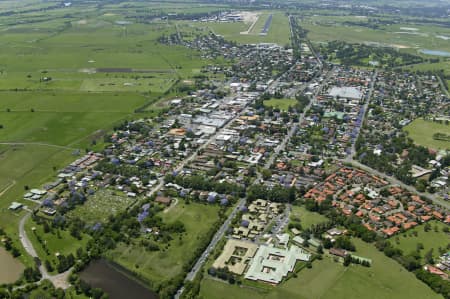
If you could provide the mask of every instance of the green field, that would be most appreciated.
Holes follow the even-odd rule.
[[[433,134],[438,133],[444,133],[448,135],[450,134],[450,125],[441,124],[434,122],[430,121],[426,121],[422,119],[416,119],[403,129],[408,132],[410,137],[414,140],[414,142],[420,145],[432,148],[437,150],[440,149],[450,149],[450,142],[439,140],[433,139]]]
[[[430,222],[431,228],[428,232],[424,232],[424,225],[419,226],[394,238],[391,238],[390,241],[392,245],[402,250],[404,255],[406,255],[414,251],[416,251],[418,242],[423,245],[423,249],[421,251],[422,258],[429,250],[433,249],[433,257],[436,258],[440,256],[438,248],[440,248],[445,250],[450,243],[449,234],[442,231],[442,229],[447,226],[441,222],[435,221]],[[413,232],[417,232],[418,236],[416,237]],[[437,231],[435,231],[435,227],[437,227]]]
[[[283,111],[288,111],[289,106],[293,107],[297,102],[297,100],[293,99],[271,99],[269,100],[265,100],[264,102],[264,106],[269,107],[277,108]]]
[[[304,207],[300,206],[292,206],[292,211],[290,215],[291,220],[292,219],[299,219],[303,229],[305,229],[309,228],[313,225],[315,225],[326,222],[329,220],[324,216],[320,214],[315,212],[311,212],[305,209]]]
[[[371,28],[367,17],[359,16],[337,16],[315,15],[302,19],[301,26],[309,31],[307,36],[314,42],[322,42],[338,40],[354,43],[373,43],[384,46],[389,46],[413,53],[417,54],[419,49],[429,49],[446,51],[450,51],[450,46],[447,40],[441,37],[450,36],[450,29],[435,25],[429,25],[402,23],[393,25],[381,25],[378,29]],[[424,55],[428,58],[433,56]],[[386,20],[391,20],[388,16]]]
[[[392,298],[401,299],[437,299],[442,297],[434,293],[428,286],[417,280],[413,274],[408,272],[400,265],[375,249],[373,245],[369,245],[356,239],[357,255],[371,258],[374,266],[367,268],[357,265],[352,265],[347,268],[327,257],[320,261],[314,261],[312,269],[305,268],[299,273],[297,278],[292,278],[278,286],[272,288],[265,285],[261,289],[255,288],[243,288],[206,278],[202,281],[200,294],[203,298],[214,299],[239,298],[270,299],[280,298],[313,299],[319,298],[326,299],[363,298],[372,299]]]
[[[122,243],[114,250],[108,254],[108,257],[125,267],[135,272],[154,283],[160,283],[168,280],[174,277],[181,272],[183,264],[191,256],[198,245],[198,240],[209,230],[211,225],[218,219],[219,206],[214,206],[195,203],[187,204],[180,200],[180,202],[166,213],[162,212],[161,215],[164,221],[170,223],[174,221],[179,220],[185,224],[186,231],[181,240],[177,238],[171,241],[169,247],[160,251],[152,252],[147,250],[138,244],[127,245]]]
[[[97,148],[101,147],[104,134],[112,129],[114,125],[126,119],[148,116],[152,113],[134,114],[134,110],[149,103],[154,103],[180,79],[189,79],[205,65],[212,62],[201,58],[198,52],[179,46],[166,46],[158,43],[157,38],[163,34],[169,34],[175,31],[175,24],[164,22],[117,24],[130,16],[133,7],[136,13],[149,6],[141,3],[128,3],[126,11],[121,4],[106,4],[100,8],[84,3],[68,8],[48,8],[49,4],[26,1],[27,5],[14,4],[15,10],[11,15],[2,16],[0,45],[3,49],[0,53],[0,123],[0,159],[0,227],[4,227],[19,248],[17,228],[22,213],[12,213],[6,209],[12,201],[19,201],[32,207],[34,203],[23,201],[24,186],[34,188],[53,180],[58,170],[79,157],[72,154],[75,149],[83,150],[94,147],[91,141],[96,140]],[[176,7],[185,11],[201,12],[222,6],[180,5],[160,3],[153,12],[170,11]],[[23,257],[27,263],[29,258]]]

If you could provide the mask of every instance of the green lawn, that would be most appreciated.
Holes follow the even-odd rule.
[[[431,230],[427,232],[424,231],[424,225],[419,226],[395,237],[390,239],[390,242],[395,246],[401,249],[405,255],[410,253],[416,250],[418,242],[424,245],[424,249],[421,250],[421,254],[422,258],[430,249],[433,249],[433,257],[436,258],[440,256],[438,248],[446,249],[450,242],[449,234],[442,231],[442,229],[447,226],[441,222],[435,221],[430,222],[431,226]],[[418,233],[417,238],[414,234],[414,231]],[[437,232],[435,231],[435,227],[437,227]]]
[[[264,102],[264,106],[269,107],[277,108],[283,111],[287,111],[290,105],[292,108],[297,102],[297,100],[293,99],[271,99],[269,100],[265,100]]]
[[[408,272],[401,266],[378,251],[371,245],[355,240],[358,255],[371,258],[374,266],[367,268],[357,265],[352,265],[347,268],[326,257],[322,260],[314,262],[312,269],[305,268],[299,273],[297,278],[293,278],[269,290],[265,284],[263,288],[241,288],[235,285],[230,285],[206,278],[202,281],[200,294],[203,298],[214,299],[239,298],[270,299],[282,298],[291,299],[340,299],[353,298],[376,299],[390,298],[403,299],[437,299],[442,297],[436,294],[427,286],[415,278],[413,274]]]
[[[438,133],[442,133],[450,135],[450,125],[441,124],[430,121],[426,121],[422,119],[416,119],[403,129],[408,132],[410,137],[414,140],[414,142],[420,145],[428,147],[435,149],[450,149],[450,142],[439,140],[432,139],[433,134]]]
[[[198,240],[209,230],[211,225],[218,219],[218,213],[220,207],[195,203],[185,204],[181,199],[176,207],[171,208],[169,212],[160,214],[164,221],[169,223],[174,221],[179,220],[185,224],[186,231],[181,240],[177,237],[170,242],[170,248],[155,252],[146,251],[140,244],[132,245],[119,244],[117,248],[108,254],[108,257],[125,267],[135,272],[154,283],[160,283],[168,280],[180,273],[184,262],[193,254],[198,245]]]
[[[309,211],[304,208],[305,207],[299,206],[292,206],[292,211],[290,217],[292,219],[294,219],[298,218],[299,219],[303,229],[305,229],[309,228],[313,225],[323,223],[328,221],[328,219],[324,216],[318,213]]]

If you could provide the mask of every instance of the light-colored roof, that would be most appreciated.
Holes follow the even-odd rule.
[[[362,97],[362,93],[359,88],[353,87],[332,87],[330,91],[329,90],[329,95],[335,97],[339,96],[341,98],[357,99],[361,99]]]
[[[311,255],[302,249],[296,246],[291,246],[289,250],[272,247],[265,245],[261,245],[251,262],[250,266],[245,276],[246,279],[263,281],[271,283],[278,284],[289,272],[293,271],[295,264],[297,260],[310,261]]]

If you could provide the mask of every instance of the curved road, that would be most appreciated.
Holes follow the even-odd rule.
[[[70,285],[68,282],[68,277],[70,274],[72,269],[70,269],[65,272],[55,275],[50,275],[44,265],[41,263],[39,266],[39,270],[42,276],[42,277],[39,283],[46,279],[50,280],[56,288],[67,289]],[[36,251],[25,230],[25,225],[26,221],[30,218],[32,212],[28,212],[20,221],[19,226],[19,237],[22,244],[24,248],[29,255],[34,258],[39,258],[39,257]]]

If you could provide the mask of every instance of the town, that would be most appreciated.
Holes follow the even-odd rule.
[[[96,289],[85,286],[83,272],[97,260],[112,262],[146,282],[163,298],[197,298],[205,277],[222,286],[234,285],[257,289],[280,288],[321,263],[333,263],[341,268],[375,269],[381,259],[398,261],[400,271],[409,271],[435,291],[448,298],[450,267],[449,241],[450,209],[450,148],[427,147],[414,142],[407,128],[415,121],[437,124],[449,129],[450,97],[440,77],[434,74],[371,67],[361,68],[324,59],[326,48],[314,49],[293,15],[289,17],[291,45],[264,42],[239,44],[212,32],[204,33],[187,26],[177,25],[176,31],[158,37],[157,44],[199,52],[201,59],[207,62],[191,80],[178,80],[173,90],[162,97],[163,108],[149,117],[135,113],[134,118],[117,122],[112,131],[104,134],[101,149],[93,143],[83,151],[73,151],[74,161],[57,171],[57,175],[43,185],[27,185],[22,195],[9,205],[9,214],[24,214],[19,226],[19,242],[13,242],[7,233],[1,233],[2,241],[13,253],[20,245],[36,262],[25,279],[36,287],[45,279],[56,287],[93,297]],[[250,16],[242,11],[196,16],[192,23],[242,23]],[[441,236],[439,251],[417,240],[427,232]],[[75,251],[52,247],[52,240],[72,240],[77,244]],[[270,13],[261,34],[267,34],[273,21]],[[433,139],[443,141],[449,135],[433,134]],[[414,239],[413,249],[408,248],[408,239]],[[177,18],[176,13],[164,19]],[[375,255],[367,246],[377,249]]]

